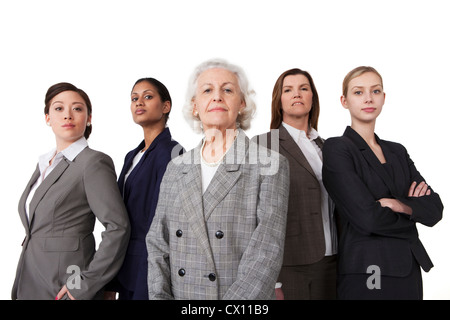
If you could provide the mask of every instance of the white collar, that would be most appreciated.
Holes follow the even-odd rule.
[[[318,133],[315,129],[310,127],[309,130],[309,139],[307,136],[305,131],[301,130],[300,130],[289,125],[284,122],[282,122],[282,124],[295,141],[299,141],[299,138],[304,139],[313,140],[319,137]]]
[[[49,166],[49,161],[55,156],[55,158],[54,162],[56,162],[64,156],[67,160],[73,161],[78,154],[88,146],[87,140],[83,137],[78,140],[74,142],[67,148],[59,152],[55,155],[56,152],[56,147],[49,152],[40,156],[39,159],[39,165],[41,172]]]

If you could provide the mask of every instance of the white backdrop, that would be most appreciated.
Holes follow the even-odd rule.
[[[386,101],[383,112],[378,121],[376,131],[381,138],[402,143],[408,150],[418,169],[440,195],[445,205],[449,198],[447,162],[444,152],[449,139],[448,126],[450,57],[449,40],[448,1],[384,0],[373,1],[231,0],[102,1],[25,0],[0,2],[0,104],[3,114],[0,130],[2,153],[0,157],[2,173],[0,200],[0,299],[9,299],[24,232],[17,213],[18,200],[37,163],[37,157],[54,146],[54,136],[44,121],[44,95],[49,86],[61,81],[71,82],[88,92],[93,104],[93,132],[89,141],[91,147],[109,154],[120,172],[126,152],[136,147],[142,138],[141,128],[133,123],[129,109],[131,87],[139,77],[155,77],[167,86],[172,95],[173,107],[168,124],[174,137],[187,149],[194,147],[201,137],[190,130],[181,113],[188,78],[195,65],[207,59],[217,57],[224,58],[243,67],[256,93],[257,115],[246,135],[251,137],[269,130],[271,93],[277,77],[287,69],[298,67],[310,72],[318,89],[321,106],[319,133],[325,138],[342,134],[350,119],[347,111],[341,107],[339,100],[342,81],[347,72],[358,65],[370,65],[376,68],[384,78]],[[444,213],[444,219],[433,228],[419,226],[421,238],[436,266],[428,273],[424,273],[424,299],[450,299],[449,220]]]

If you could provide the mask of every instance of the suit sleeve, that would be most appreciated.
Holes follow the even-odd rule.
[[[397,213],[386,207],[382,207],[380,203],[374,197],[371,193],[369,188],[357,173],[354,161],[354,157],[348,143],[339,138],[330,138],[324,143],[323,152],[323,181],[327,191],[337,206],[339,214],[349,221],[350,224],[361,233],[368,235],[372,234],[390,237],[407,239],[415,237],[415,223],[406,215],[401,213]]]
[[[406,197],[397,199],[401,201],[412,208],[411,220],[422,224],[428,226],[433,226],[442,219],[443,208],[443,204],[438,194],[433,191],[430,186],[431,194],[427,196],[417,197]],[[417,182],[417,184],[425,180],[418,171],[415,166],[413,161],[410,158],[405,148],[403,146],[404,156],[407,160],[411,178],[410,185],[414,182]]]
[[[237,278],[225,294],[223,299],[273,299],[275,291],[275,284],[281,268],[283,258],[289,189],[289,168],[287,160],[282,155],[278,154],[273,159],[279,158],[277,173],[273,174],[262,175],[261,179],[259,199],[256,215],[257,221],[257,226],[253,233],[248,246],[245,251],[242,257],[239,265]]]
[[[81,270],[81,290],[70,291],[76,299],[90,299],[110,281],[120,269],[124,258],[129,238],[130,228],[127,212],[117,185],[114,165],[110,157],[102,153],[99,158],[92,159],[88,164],[85,170],[83,179],[85,187],[87,200],[92,211],[105,228],[101,235],[102,240],[92,260],[86,270]]]

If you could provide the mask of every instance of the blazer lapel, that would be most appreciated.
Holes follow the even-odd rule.
[[[30,226],[31,226],[36,208],[46,193],[49,189],[59,178],[62,175],[69,165],[68,161],[65,157],[60,162],[44,180],[41,184],[37,189],[31,201],[29,211],[29,222]]]
[[[363,156],[367,162],[377,174],[383,181],[389,189],[392,195],[397,195],[397,191],[393,181],[377,157],[364,140],[359,134],[350,127],[347,127],[346,132],[345,130],[344,136],[346,136],[352,140],[360,150]],[[379,144],[381,140],[375,135]],[[383,149],[384,153],[386,149]]]
[[[18,209],[21,220],[28,234],[29,230],[29,223],[26,212],[26,201],[30,193],[32,187],[39,177],[40,175],[39,165],[38,164],[34,172],[23,193],[19,201],[19,207]]]
[[[183,155],[184,159],[187,159],[191,162],[187,164],[181,164],[184,166],[182,170],[183,176],[181,179],[182,185],[180,192],[180,196],[184,210],[190,225],[192,231],[209,260],[213,263],[213,258],[208,236],[205,219],[203,212],[203,202],[201,180],[201,173],[199,151],[200,153],[201,144],[191,151]]]
[[[239,134],[233,144],[228,151],[224,159],[224,163],[219,166],[203,197],[204,201],[204,208],[205,220],[207,221],[215,208],[225,197],[236,183],[241,175],[240,165],[245,161],[249,146],[249,139],[242,130],[239,130]]]
[[[315,178],[317,178],[314,172],[306,158],[297,144],[286,129],[281,125],[279,128],[280,145],[303,167]]]

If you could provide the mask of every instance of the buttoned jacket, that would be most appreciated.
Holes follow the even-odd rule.
[[[149,275],[148,282],[150,299],[269,299],[274,298],[275,283],[281,267],[284,245],[289,184],[289,168],[286,159],[275,151],[269,154],[267,149],[259,147],[249,140],[241,129],[239,134],[206,190],[202,195],[200,154],[201,144],[192,150],[171,161],[168,166],[160,188],[160,195],[155,217],[146,240],[149,257]]]

